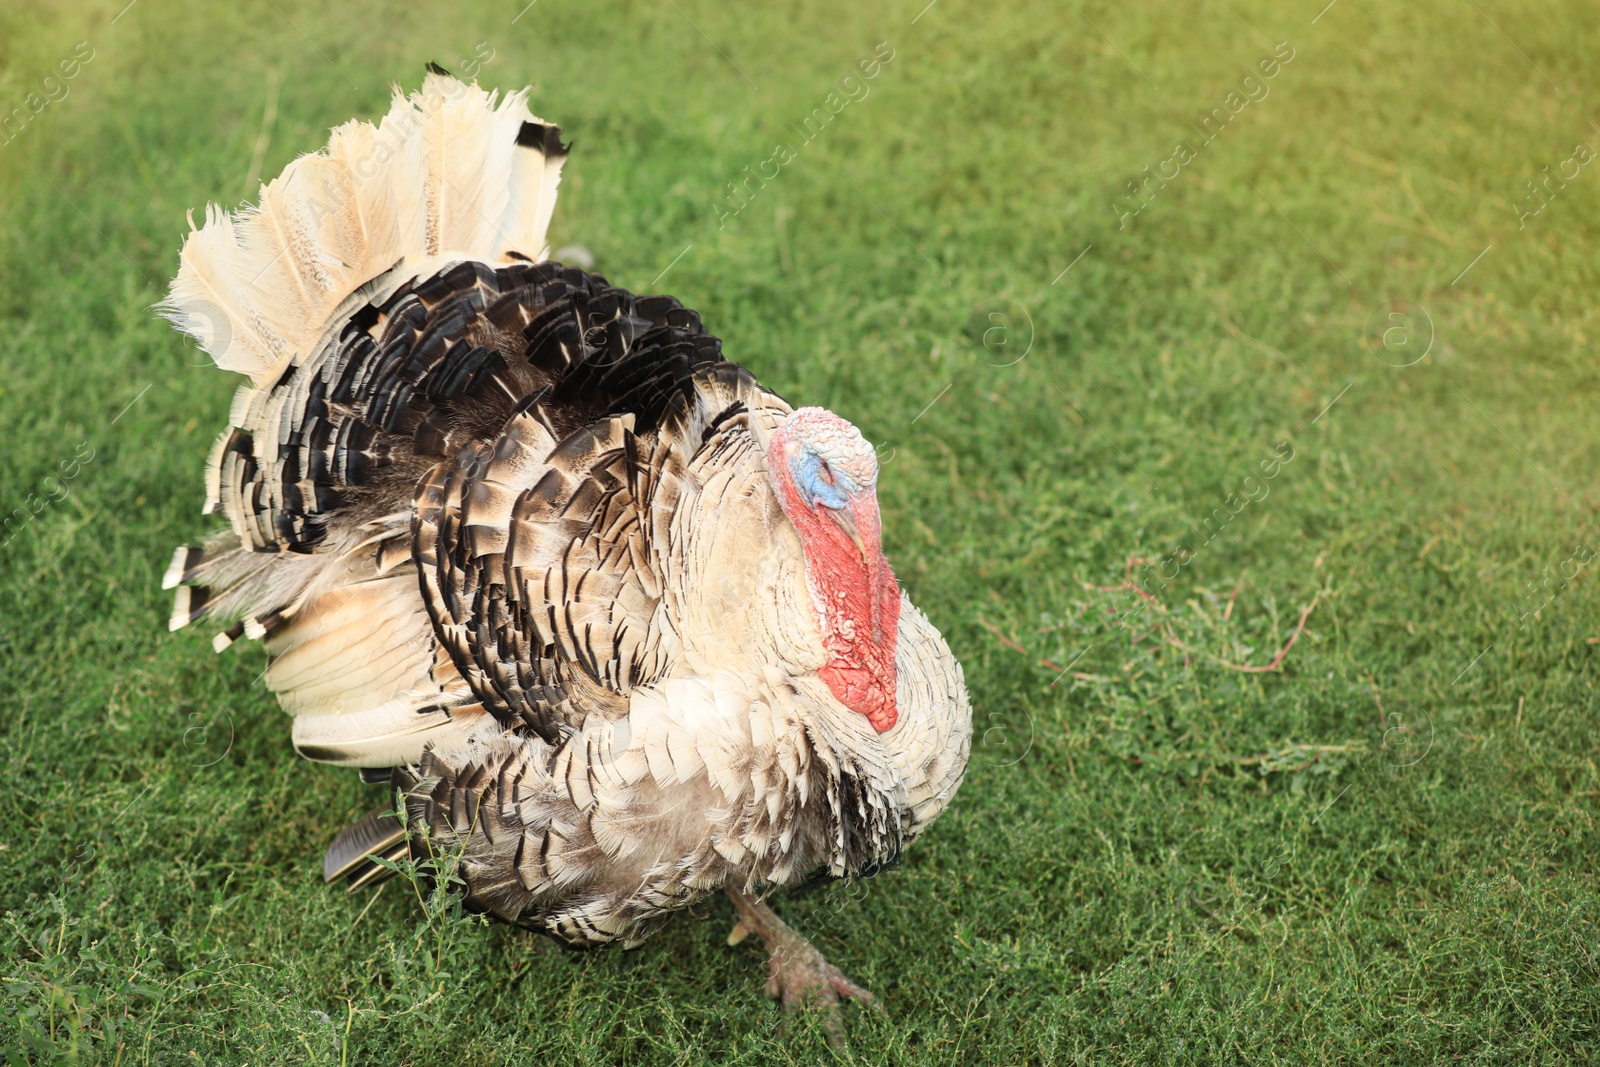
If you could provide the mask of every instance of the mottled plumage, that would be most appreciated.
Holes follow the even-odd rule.
[[[826,411],[793,409],[723,354],[696,314],[668,296],[635,296],[590,273],[542,260],[563,149],[558,130],[528,114],[521,93],[502,99],[435,73],[376,128],[353,122],[263,190],[262,208],[233,219],[214,208],[186,245],[169,312],[226,368],[247,374],[208,466],[206,508],[230,524],[202,548],[179,548],[166,579],[179,589],[171,626],[216,620],[218,651],[241,637],[262,639],[273,659],[265,678],[294,718],[293,743],[303,757],[365,769],[404,789],[408,828],[378,814],[357,823],[329,850],[326,873],[363,885],[384,873],[367,856],[460,849],[469,905],[573,944],[640,940],[675,911],[725,886],[743,894],[816,876],[864,876],[888,864],[947,806],[967,763],[971,716],[959,666],[933,626],[900,593],[878,543],[875,458],[851,426]]]

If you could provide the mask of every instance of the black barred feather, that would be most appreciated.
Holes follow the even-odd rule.
[[[342,877],[351,878],[351,887],[356,888],[356,880],[370,881],[371,877],[366,868],[368,858],[373,855],[387,856],[397,851],[403,855],[408,851],[405,825],[386,809],[375,809],[342,831],[328,849],[324,857],[323,874],[326,882]]]

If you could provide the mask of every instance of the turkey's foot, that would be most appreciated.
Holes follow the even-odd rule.
[[[823,1013],[822,1020],[831,1045],[842,1045],[845,1038],[840,1001],[850,997],[870,1004],[873,999],[869,992],[852,981],[830,962],[805,938],[790,927],[763,902],[731,887],[724,887],[740,918],[729,936],[729,945],[737,944],[753,933],[761,937],[769,952],[767,995],[790,1011],[798,1007],[815,1007]]]

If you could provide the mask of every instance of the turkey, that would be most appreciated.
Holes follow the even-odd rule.
[[[549,261],[546,235],[567,150],[558,128],[531,115],[524,90],[502,97],[431,68],[419,93],[396,93],[379,125],[352,121],[262,189],[258,206],[230,214],[213,205],[186,240],[164,312],[223,368],[246,376],[207,464],[205,512],[225,515],[229,528],[174,555],[163,586],[177,590],[170,628],[212,623],[218,652],[241,638],[263,641],[271,660],[264,679],[293,718],[292,741],[301,757],[354,768],[402,798],[350,826],[327,850],[324,875],[361,888],[392,873],[373,857],[457,855],[467,907],[576,946],[640,942],[678,911],[722,889],[737,908],[735,938],[755,932],[770,950],[768,993],[788,1005],[816,997],[836,1019],[838,998],[867,995],[771,912],[764,893],[820,878],[860,878],[888,866],[945,809],[962,778],[970,749],[971,713],[960,667],[934,626],[904,597],[882,548],[875,451],[849,422],[823,408],[792,407],[723,355],[697,314],[669,296],[635,296],[595,274]]]

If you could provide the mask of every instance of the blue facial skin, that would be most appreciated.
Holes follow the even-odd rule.
[[[802,446],[789,460],[789,469],[795,485],[802,499],[812,506],[821,506],[836,510],[844,510],[849,500],[849,493],[845,478],[837,472],[827,468],[833,480],[824,477],[825,464],[821,457],[808,447]]]

